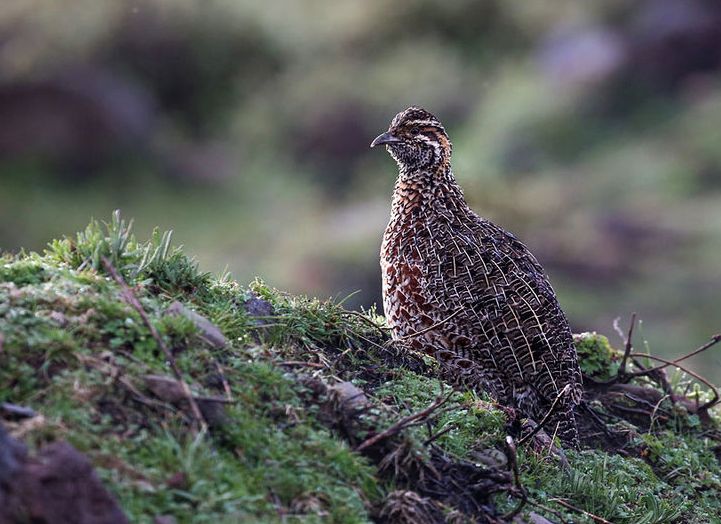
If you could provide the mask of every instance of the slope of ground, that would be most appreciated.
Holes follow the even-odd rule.
[[[552,522],[703,523],[721,519],[719,437],[715,415],[703,406],[712,395],[683,373],[617,380],[620,357],[604,337],[593,334],[578,335],[577,342],[586,376],[588,412],[583,418],[584,450],[565,452],[570,468],[563,470],[556,455],[523,443],[515,450],[520,422],[516,414],[481,395],[453,390],[435,378],[433,361],[390,343],[384,320],[373,312],[349,312],[339,303],[286,295],[257,281],[248,287],[203,273],[178,249],[170,247],[170,234],[156,234],[147,243],[138,243],[117,214],[109,224],[94,223],[74,237],[53,242],[44,253],[0,257],[0,421],[10,435],[37,451],[53,441],[66,441],[86,455],[131,522],[541,522],[541,515]],[[0,459],[0,493],[14,490],[12,478],[4,478]],[[640,359],[625,372],[640,370]]]

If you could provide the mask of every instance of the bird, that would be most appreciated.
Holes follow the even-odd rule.
[[[441,121],[421,107],[412,106],[397,114],[387,130],[373,140],[370,147],[384,146],[398,165],[398,175],[393,192],[389,222],[383,235],[380,255],[383,307],[394,341],[401,341],[414,350],[431,355],[438,363],[441,374],[458,385],[484,391],[501,404],[517,410],[567,446],[578,448],[579,441],[575,410],[583,395],[582,377],[570,327],[547,276],[536,258],[516,236],[475,213],[466,202],[463,191],[455,179],[451,164],[452,144]]]

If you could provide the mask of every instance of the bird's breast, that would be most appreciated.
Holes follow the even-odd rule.
[[[420,214],[412,213],[406,215],[392,217],[384,235],[380,259],[382,275],[384,312],[396,338],[407,336],[433,325],[436,306],[430,298],[428,292],[428,282],[430,269],[435,264],[433,252],[439,248],[433,244],[432,224],[426,221]]]

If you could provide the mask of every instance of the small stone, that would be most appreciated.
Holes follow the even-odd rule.
[[[255,296],[253,296],[245,301],[243,305],[247,314],[252,317],[266,317],[274,315],[274,310],[272,304],[268,301]],[[265,319],[259,319],[259,323],[266,323]]]
[[[32,418],[38,415],[36,412],[30,408],[9,403],[0,403],[0,414],[4,419],[9,420],[17,420],[27,418]]]
[[[158,375],[145,375],[143,379],[147,388],[157,397],[162,400],[174,404],[178,404],[187,401],[187,397],[180,382],[170,377]]]
[[[165,315],[181,315],[191,320],[199,331],[200,336],[214,347],[218,349],[225,347],[227,344],[227,340],[219,328],[203,316],[189,309],[181,303],[177,301],[171,304],[165,311]]]
[[[368,406],[369,401],[362,389],[359,388],[352,383],[347,381],[340,382],[328,388],[328,391],[340,406],[341,410],[347,414],[354,414]]]
[[[492,448],[488,448],[490,449],[475,450],[470,453],[470,458],[475,462],[482,465],[493,468],[502,468],[506,466],[508,462],[507,456],[502,451]]]
[[[171,515],[160,515],[162,516],[157,516],[153,519],[154,524],[176,524],[177,520]]]

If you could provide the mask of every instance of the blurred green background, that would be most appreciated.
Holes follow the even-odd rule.
[[[386,153],[367,147],[397,111],[416,103],[439,115],[454,141],[454,170],[475,210],[520,235],[547,269],[575,331],[599,330],[619,345],[611,322],[636,310],[644,321],[640,333],[655,354],[680,355],[721,330],[721,3],[701,0],[608,1],[602,2],[504,0],[436,2],[424,1],[216,0],[190,1],[4,0],[0,6],[0,250],[41,249],[51,238],[83,228],[91,216],[107,220],[115,207],[134,219],[141,238],[155,226],[171,229],[205,270],[219,272],[227,267],[240,282],[258,275],[279,289],[339,298],[360,289],[348,302],[353,308],[380,302],[378,251],[397,168]],[[695,360],[696,369],[721,382],[721,352]]]

